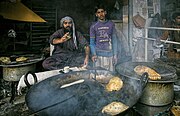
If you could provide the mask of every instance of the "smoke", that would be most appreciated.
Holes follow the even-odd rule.
[[[117,44],[118,48],[117,47],[118,51],[118,63],[122,63],[125,62],[133,60],[132,59],[130,47],[127,40],[128,40],[124,34],[119,28],[117,25],[115,27],[117,40],[118,44],[117,42],[118,46]]]

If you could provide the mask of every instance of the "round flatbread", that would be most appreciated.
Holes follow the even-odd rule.
[[[12,62],[11,61],[9,57],[0,57],[0,61],[7,64],[8,63]]]
[[[16,58],[16,62],[28,61],[27,60],[29,59],[26,57],[22,57],[24,56]]]
[[[120,102],[113,102],[103,107],[102,112],[102,113],[106,113],[110,115],[116,115],[128,109],[130,107]]]
[[[108,84],[106,86],[106,90],[109,91],[119,91],[123,86],[123,81],[118,77],[114,77],[110,79]]]

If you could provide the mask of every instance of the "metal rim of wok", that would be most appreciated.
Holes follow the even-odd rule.
[[[115,100],[119,101],[123,103],[128,106],[130,107],[121,113],[125,112],[126,111],[133,106],[137,102],[141,95],[144,88],[141,84],[143,83],[135,80],[136,85],[127,83],[124,83],[123,89],[118,92],[114,92],[106,94],[104,94],[104,90],[102,90],[102,84],[107,83],[109,79],[115,76],[110,71],[104,70],[89,70],[87,71],[80,71],[72,72],[65,74],[60,74],[46,79],[32,86],[28,91],[25,97],[25,100],[28,107],[31,110],[35,113],[42,113],[45,111],[47,112],[53,110],[51,107],[52,106],[56,108],[59,105],[63,104],[63,108],[64,107],[69,104],[64,103],[69,101],[67,100],[72,100],[76,98],[76,89],[72,88],[81,85],[79,84],[68,87],[64,89],[60,89],[59,87],[69,82],[81,79],[85,79],[85,82],[90,83],[93,81],[92,89],[95,85],[96,89],[93,89],[89,93],[85,93],[80,91],[80,93],[83,93],[83,95],[87,95],[93,93],[97,90],[103,91],[103,95],[97,94],[97,96],[91,96],[91,99],[95,99],[101,96],[101,99],[108,99],[108,104]],[[102,75],[100,74],[105,74],[105,76],[103,81],[103,83],[101,79],[99,82],[97,75]],[[72,93],[66,93],[62,94],[61,92],[65,91],[70,91],[71,88],[74,90],[70,92]],[[97,81],[92,78],[95,72],[96,74]],[[107,104],[102,103],[100,107],[99,108],[101,108]],[[71,107],[75,108],[77,107],[73,106],[75,104],[71,104]],[[52,100],[53,99],[57,102],[53,102]],[[87,87],[91,89],[91,86]],[[126,87],[130,87],[132,89],[130,89]],[[57,96],[61,94],[61,97]],[[63,98],[63,96],[66,96],[66,98]],[[93,113],[93,110],[91,110],[91,113]],[[68,108],[69,112],[71,111]],[[44,94],[46,95],[42,95],[42,93]],[[49,103],[45,103],[45,101],[47,102]],[[37,101],[39,101],[39,104],[38,103]],[[41,100],[42,103],[40,103]],[[89,74],[88,76],[86,75]],[[103,96],[106,95],[108,96]],[[51,98],[50,100],[48,99]],[[99,103],[95,104],[96,105]]]
[[[156,61],[154,62],[161,63],[165,63],[171,66],[174,66],[179,68],[180,66],[180,59],[170,58],[159,58],[154,60]]]
[[[135,73],[134,68],[139,65],[141,65],[149,67],[153,69],[158,73],[160,74],[162,79],[158,80],[150,80],[149,78],[148,82],[157,83],[164,83],[175,82],[177,79],[178,78],[176,74],[176,70],[173,67],[163,63],[149,62],[124,62],[126,63],[118,64],[116,66],[116,70],[119,74],[127,77],[130,78],[138,80],[140,79],[140,76]]]

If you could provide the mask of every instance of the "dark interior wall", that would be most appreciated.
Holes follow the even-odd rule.
[[[56,7],[58,11],[58,25],[57,25],[59,28],[59,22],[62,17],[66,16],[70,16],[74,19],[76,26],[76,28],[84,34],[88,34],[89,32],[89,26],[90,26],[92,21],[94,21],[94,7],[98,4],[104,4],[107,8],[109,14],[113,12],[114,8],[114,7],[116,0],[50,0],[32,0],[28,1],[26,0],[22,0],[23,3],[30,7],[33,6],[41,6]],[[122,0],[118,0],[120,7],[122,6],[123,2],[120,1]],[[118,13],[121,15],[123,14]]]
[[[82,1],[76,0],[51,0],[53,1],[45,0],[32,0],[28,2],[26,1],[23,2],[30,7],[33,6],[42,6],[40,7],[46,6],[55,8],[56,6],[58,15],[57,18],[57,26],[59,29],[59,23],[61,18],[65,16],[70,16],[74,19],[76,26],[76,28],[82,32],[82,33],[86,34],[88,33],[88,29],[90,24],[94,17],[93,13],[93,9],[96,3],[95,0],[80,0]]]
[[[89,29],[88,31],[90,25],[94,18],[94,14],[93,10],[95,5],[95,2],[92,0],[93,1],[81,0],[81,2],[77,0],[67,0],[63,2],[58,1],[57,7],[58,9],[58,24],[59,26],[59,21],[62,17],[66,16],[70,16],[74,19],[76,26],[76,28],[82,32],[82,33],[87,34],[89,33]]]
[[[110,19],[121,20],[122,12],[121,14],[123,4],[122,0],[21,0],[22,3],[33,11],[33,7],[44,7],[45,9],[52,8],[57,8],[57,28],[61,27],[60,26],[60,19],[65,16],[70,16],[74,19],[76,28],[78,30],[85,35],[86,38],[89,39],[89,28],[92,22],[94,21],[95,17],[94,13],[94,9],[97,4],[104,4],[110,17]],[[29,22],[24,22],[11,20],[9,21],[0,17],[0,28],[1,32],[0,37],[1,40],[7,40],[0,44],[0,55],[2,53],[1,52],[6,53],[6,51],[12,51],[13,49],[13,45],[14,43],[12,38],[7,37],[7,34],[8,30],[13,29],[17,32],[17,36],[16,39],[17,41],[23,39],[21,38],[26,38],[28,41],[27,45],[22,45],[24,46],[23,48],[21,44],[16,45],[16,50],[23,50],[25,51],[34,49],[42,51],[41,50],[43,47],[40,48],[39,44],[43,44],[45,43],[49,43],[44,41],[47,40],[47,37],[41,36],[44,37],[42,42],[38,39],[39,43],[37,44],[32,44],[37,40],[34,40],[32,36],[31,37],[33,31],[37,30],[30,27],[33,27],[29,25],[33,24]],[[117,1],[119,4],[119,10],[115,9],[114,6]],[[27,32],[23,29],[26,24],[27,24],[29,28],[28,28]],[[46,27],[42,29],[48,31],[48,28],[46,23],[45,25]],[[20,33],[21,33],[29,35],[27,39],[26,35],[21,36]],[[38,48],[34,48],[33,45],[38,46]],[[35,11],[34,12],[40,16],[42,16]],[[50,22],[46,22],[50,25],[51,25]],[[37,32],[41,34],[42,31]],[[11,46],[7,44],[12,43]],[[21,29],[18,30],[19,26]],[[42,24],[37,24],[40,25]]]
[[[161,13],[164,19],[165,18],[169,20],[172,20],[172,17],[171,17],[174,11],[175,13],[176,11],[180,12],[180,0],[161,0]]]

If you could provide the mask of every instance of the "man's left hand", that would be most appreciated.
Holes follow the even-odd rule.
[[[84,66],[88,66],[88,63],[89,59],[87,58],[85,58],[84,62]]]

